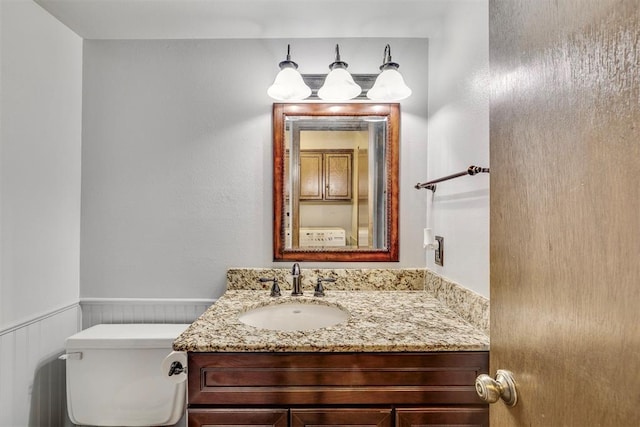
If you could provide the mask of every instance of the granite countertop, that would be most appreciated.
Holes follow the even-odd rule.
[[[273,299],[266,290],[229,290],[174,341],[173,348],[177,351],[200,352],[395,352],[418,351],[485,351],[489,349],[489,339],[487,335],[461,318],[445,304],[426,291],[327,291],[325,297],[313,297],[313,292],[307,291],[304,296],[293,297],[283,288],[283,296]],[[239,315],[257,306],[287,302],[298,302],[333,305],[347,310],[351,316],[346,322],[325,328],[302,331],[278,331],[254,328],[238,321]]]

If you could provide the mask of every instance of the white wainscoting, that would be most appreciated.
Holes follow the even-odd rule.
[[[82,325],[84,329],[97,324],[110,323],[191,323],[205,311],[215,300],[211,299],[104,299],[81,299],[80,304],[82,308]]]
[[[66,410],[65,363],[57,358],[64,352],[64,343],[66,338],[80,331],[80,308],[78,303],[74,303],[0,330],[0,426],[14,427],[23,426],[46,426],[55,427],[72,425],[68,419]]]

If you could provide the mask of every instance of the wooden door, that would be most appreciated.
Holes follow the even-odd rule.
[[[490,0],[490,62],[492,81],[490,122],[491,144],[491,339],[490,370],[507,369],[514,373],[520,400],[512,409],[499,401],[490,408],[491,426],[640,426],[640,69],[640,6],[638,0]]]
[[[392,409],[369,409],[345,408],[343,409],[291,409],[291,427],[320,427],[324,426],[381,427],[392,427]]]

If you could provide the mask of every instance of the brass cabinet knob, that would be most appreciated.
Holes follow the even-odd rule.
[[[496,403],[500,398],[509,406],[515,406],[517,402],[517,396],[516,385],[511,372],[506,370],[497,370],[495,380],[488,375],[482,374],[476,378],[475,385],[477,393],[482,400],[489,403]]]

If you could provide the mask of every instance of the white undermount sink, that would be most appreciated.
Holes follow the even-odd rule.
[[[243,323],[257,328],[281,331],[300,331],[317,329],[332,326],[346,321],[349,317],[349,313],[341,308],[324,304],[288,302],[257,307],[241,314],[238,319]]]

